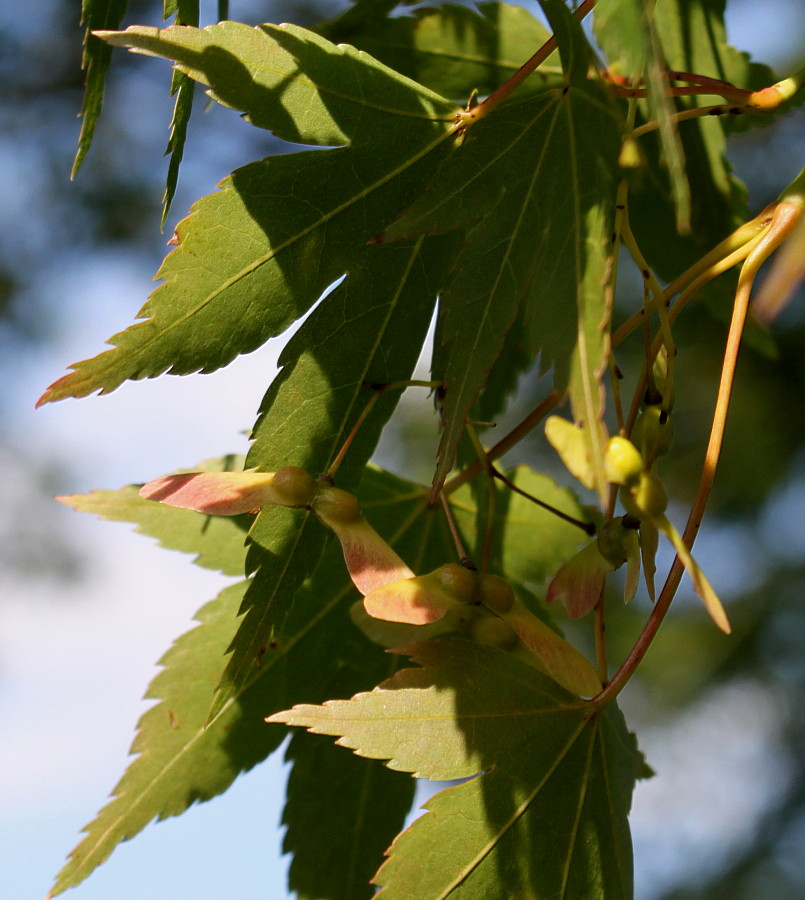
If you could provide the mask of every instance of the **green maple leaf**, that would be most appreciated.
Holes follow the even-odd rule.
[[[462,250],[454,262],[455,273],[441,297],[441,318],[434,358],[434,375],[445,383],[444,427],[434,485],[438,489],[451,467],[470,412],[511,328],[521,314],[531,358],[540,355],[542,369],[553,368],[556,388],[569,391],[574,418],[582,425],[593,463],[597,493],[603,500],[607,489],[602,462],[605,434],[601,420],[605,403],[601,382],[608,354],[607,328],[609,315],[604,288],[620,133],[619,119],[602,85],[588,78],[589,47],[576,22],[561,5],[545,4],[556,30],[566,81],[563,86],[498,108],[470,127],[461,151],[452,154],[434,176],[431,187],[386,234],[389,239],[461,227],[468,229]]]
[[[170,94],[175,97],[174,111],[170,125],[169,141],[165,153],[170,157],[163,200],[161,227],[164,225],[170,210],[178,181],[179,170],[183,157],[189,122],[191,117],[195,87],[193,80],[185,73],[174,71],[171,81]],[[199,22],[199,0],[163,0],[163,20],[167,20],[171,15],[176,14],[175,24],[197,26]]]
[[[309,309],[327,287],[355,265],[363,247],[411,200],[438,162],[453,149],[452,128],[456,105],[350,47],[338,47],[299,27],[266,25],[256,28],[230,22],[201,29],[179,26],[163,29],[140,27],[102,34],[108,42],[176,60],[176,70],[209,86],[215,100],[243,111],[246,119],[288,141],[335,148],[273,157],[247,165],[222,182],[220,191],[198,202],[175,236],[178,245],[156,275],[163,281],[139,313],[143,321],[112,337],[115,348],[79,364],[47,390],[39,402],[114,390],[124,381],[172,373],[211,372],[280,333]]]
[[[318,27],[317,31],[335,42],[347,42],[370,53],[386,65],[441,94],[465,102],[474,89],[481,95],[490,93],[506,81],[549,37],[547,30],[524,8],[503,3],[480,3],[476,9],[448,4],[415,10],[412,15],[388,17],[384,9],[376,5],[370,6],[367,13],[356,17],[356,8],[350,8],[337,19]],[[544,87],[545,79],[556,78],[556,69],[544,65],[534,79],[529,79],[528,90]]]
[[[142,716],[133,750],[138,755],[115,790],[113,800],[86,829],[87,834],[56,881],[55,894],[78,883],[109,856],[120,841],[130,839],[154,819],[180,814],[191,804],[223,792],[240,772],[252,767],[276,748],[282,738],[262,725],[262,716],[300,702],[319,702],[370,687],[389,674],[390,660],[355,628],[347,612],[358,596],[344,568],[340,547],[331,541],[311,578],[294,591],[292,606],[267,642],[259,666],[249,670],[247,678],[219,698],[214,715],[209,715],[228,650],[243,626],[238,614],[251,583],[234,584],[199,612],[200,626],[181,637],[161,661],[163,668],[146,695],[161,701]],[[242,520],[210,517],[145,501],[130,488],[69,498],[70,505],[110,519],[137,523],[139,531],[157,538],[164,546],[198,555],[197,563],[229,573],[243,569],[245,552]],[[453,558],[455,549],[442,511],[428,506],[428,489],[371,468],[366,471],[359,494],[368,518],[416,571],[428,571]],[[509,575],[528,577],[557,568],[577,547],[576,529],[561,523],[552,543],[543,539],[554,527],[544,511],[530,504],[514,512],[512,539],[504,563]],[[352,833],[356,842],[368,827],[388,837],[405,811],[405,791],[397,786],[385,820],[382,800],[364,807],[365,822]],[[570,493],[523,469],[509,474],[520,484],[539,491],[569,511],[580,512]],[[469,485],[451,495],[455,518],[470,537],[477,517]],[[307,837],[295,828],[292,843],[308,861],[328,846],[325,829]],[[286,818],[300,824],[308,798],[300,787],[290,798]],[[228,457],[199,467],[210,471],[237,468],[240,461]],[[299,884],[327,878],[300,863]],[[347,786],[368,776],[347,765]],[[305,516],[301,510],[280,510],[290,515]],[[528,533],[531,543],[515,539]]]
[[[496,482],[492,522],[491,558],[495,560],[496,571],[512,582],[540,586],[557,570],[557,560],[570,558],[589,538],[576,526],[557,518],[554,514]],[[516,487],[578,521],[590,521],[590,513],[567,488],[561,487],[548,476],[536,472],[528,466],[519,466],[505,473]],[[475,547],[476,559],[481,557],[486,536],[488,488],[480,484],[478,491],[467,485],[450,497],[451,505],[458,523],[471,546]],[[473,543],[473,535],[477,535],[477,543]]]
[[[249,583],[244,580],[226,589],[198,612],[199,625],[178,639],[160,661],[162,669],[149,687],[145,697],[159,701],[141,717],[131,752],[136,756],[113,792],[113,799],[84,830],[86,834],[55,881],[53,896],[80,883],[113,852],[120,842],[132,838],[155,819],[164,819],[184,812],[193,803],[207,800],[225,791],[237,776],[262,761],[282,743],[283,733],[267,728],[263,720],[268,711],[281,709],[294,702],[320,702],[331,696],[347,696],[389,675],[390,659],[355,628],[347,612],[354,590],[344,570],[339,547],[331,546],[313,578],[296,593],[294,607],[282,632],[267,650],[259,678],[245,688],[207,725],[208,714],[228,647],[238,628],[238,612]],[[199,564],[212,564],[208,518],[185,510],[168,509],[133,497],[134,487],[69,499],[73,506],[113,519],[138,523],[138,530],[157,538],[166,546],[199,555]],[[222,545],[216,552],[223,571],[244,567],[243,531],[234,519],[216,520],[213,535]],[[388,809],[389,823],[380,828],[385,808],[373,809],[368,802],[363,814],[383,834],[391,835],[410,804],[403,789]],[[359,789],[366,775],[346,766],[344,790]],[[315,840],[311,835],[308,853],[315,853]],[[288,804],[305,803],[297,794]],[[223,462],[207,466],[211,470],[225,467]],[[361,833],[357,828],[352,839],[358,840]]]
[[[430,811],[395,841],[374,881],[389,900],[544,898],[629,898],[632,893],[632,858],[627,818],[635,779],[646,772],[645,765],[617,710],[594,711],[536,672],[499,652],[457,639],[439,639],[404,649],[422,668],[402,670],[371,692],[319,706],[301,706],[273,715],[269,721],[302,726],[315,733],[338,736],[340,744],[363,756],[386,760],[388,767],[437,781],[483,775],[438,795],[427,805]]]
[[[374,393],[373,384],[385,384],[410,378],[425,337],[453,237],[366,248],[358,255],[349,278],[324,299],[286,346],[279,360],[280,370],[262,402],[247,465],[270,471],[292,463],[318,475],[326,470]],[[230,656],[211,715],[258,673],[261,657],[274,632],[280,629],[298,587],[315,568],[327,534],[316,519],[302,510],[265,509],[251,528],[248,569],[257,573],[244,602],[242,623],[233,641]],[[400,395],[396,390],[384,394],[362,426],[339,473],[339,486],[354,488]]]
[[[105,78],[111,59],[111,48],[92,33],[97,29],[118,29],[126,12],[129,0],[82,0],[81,24],[85,26],[84,47],[82,59],[82,68],[86,70],[85,91],[81,110],[82,122],[78,148],[73,165],[72,176],[76,175],[91,144],[95,129],[103,107]]]
[[[197,555],[194,561],[199,566],[220,571],[224,574],[242,576],[244,569],[246,535],[251,521],[249,516],[223,517],[201,517],[190,511],[158,505],[139,496],[138,486],[133,485],[114,490],[96,490],[84,495],[74,495],[57,498],[63,503],[81,512],[93,513],[106,520],[135,523],[137,532],[157,539],[161,547]],[[186,471],[242,471],[244,459],[238,456],[229,456],[206,461]]]
[[[381,862],[385,850],[402,827],[414,798],[415,782],[401,773],[393,772],[379,762],[359,759],[326,742],[300,731],[293,735],[285,758],[294,765],[288,781],[286,805],[282,820],[286,830],[282,851],[292,856],[289,872],[289,886],[301,900],[362,900],[375,894],[371,879]]]

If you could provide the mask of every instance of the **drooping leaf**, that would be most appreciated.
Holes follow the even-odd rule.
[[[266,741],[253,720],[300,702],[318,702],[371,687],[388,674],[388,660],[353,624],[347,608],[358,595],[346,571],[340,549],[333,540],[310,581],[294,590],[292,606],[259,648],[261,665],[249,668],[245,682],[233,684],[208,716],[228,648],[244,625],[236,616],[247,584],[232,587],[201,612],[202,625],[182,638],[163,660],[164,667],[148,694],[163,701],[144,716],[134,751],[142,754],[133,762],[111,804],[101,812],[56,883],[56,893],[81,881],[123,840],[134,835],[153,819],[181,813],[193,800],[211,797],[225,789],[235,776],[271,752],[281,737]],[[452,539],[441,509],[429,507],[427,489],[370,468],[362,481],[359,497],[368,518],[415,571],[428,571],[455,557]],[[133,487],[106,498],[81,498],[80,507],[114,518],[138,523],[143,530],[175,548],[200,554],[200,560],[229,572],[243,567],[243,547],[237,519],[209,517],[186,510],[168,508],[137,497]],[[471,490],[465,486],[451,497],[456,517],[470,530],[475,521]],[[306,353],[294,356],[299,345],[288,349],[286,384],[293,383],[293,361],[304,372]],[[527,570],[528,563],[518,556],[527,549],[514,540],[510,567]],[[276,509],[283,515],[308,515],[298,510]],[[530,530],[536,548],[541,542],[539,530]],[[210,547],[207,540],[217,535],[220,546]],[[279,389],[276,408],[281,409],[283,392]],[[275,406],[268,404],[265,415],[270,417]],[[311,317],[305,327],[319,327]],[[320,534],[327,532],[313,521]],[[168,790],[163,779],[172,779]]]
[[[161,223],[163,227],[169,214],[178,181],[178,174],[183,157],[189,121],[191,117],[195,84],[188,76],[180,72],[175,72],[172,79],[171,90],[171,95],[175,95],[174,113],[170,125],[170,134],[166,154],[170,157],[163,201]]]
[[[92,33],[100,29],[115,29],[119,27],[126,12],[129,0],[82,0],[81,24],[85,27],[82,67],[86,72],[85,92],[80,115],[83,119],[77,152],[73,163],[72,176],[75,177],[91,144],[97,122],[103,106],[105,78],[111,59],[111,48]]]
[[[334,42],[347,42],[371,54],[386,65],[441,94],[466,104],[473,89],[482,95],[490,93],[506,81],[550,37],[545,28],[524,7],[495,2],[479,4],[476,9],[448,4],[415,10],[412,15],[388,17],[384,8],[376,4],[369,6],[370,15],[356,16],[352,7],[337,19],[318,27],[318,31]],[[556,70],[549,65],[541,69],[529,85],[529,89],[556,76]]]
[[[110,339],[116,347],[80,364],[46,391],[39,403],[116,389],[124,380],[200,371],[211,372],[284,330],[319,298],[323,291],[345,272],[360,265],[359,254],[393,216],[407,206],[435,166],[453,147],[450,131],[456,106],[349,47],[338,47],[296,26],[247,27],[232,22],[201,29],[179,26],[163,29],[140,27],[105,35],[110,42],[177,59],[177,69],[209,85],[216,100],[242,110],[250,121],[290,141],[333,146],[337,149],[277,156],[245,166],[223,181],[219,192],[199,201],[190,217],[177,227],[177,245],[156,275],[163,281],[139,313],[143,321]]]
[[[461,252],[454,263],[455,273],[442,297],[440,332],[443,344],[435,348],[434,376],[445,383],[444,427],[434,488],[438,488],[451,466],[471,408],[521,308],[532,358],[539,353],[543,369],[553,368],[557,389],[569,391],[574,418],[581,424],[594,462],[595,484],[601,498],[607,491],[600,462],[603,452],[603,392],[600,384],[608,351],[608,315],[603,288],[619,142],[619,121],[601,84],[588,80],[588,45],[576,22],[562,5],[548,4],[565,68],[566,85],[522,102],[503,105],[470,127],[463,145],[435,175],[430,189],[387,232],[388,239],[462,226],[469,229]]]
[[[170,157],[163,200],[163,206],[160,226],[164,226],[171,207],[178,180],[178,175],[183,156],[189,121],[191,116],[195,86],[193,80],[183,72],[173,71],[170,90],[171,95],[176,97],[172,119],[170,125],[170,133],[166,154]],[[167,20],[171,15],[176,14],[175,25],[199,26],[199,0],[166,0],[163,4],[163,19]]]
[[[386,246],[370,246],[361,252],[349,277],[323,300],[287,345],[280,357],[280,370],[262,402],[247,465],[268,471],[291,463],[317,475],[326,471],[375,392],[374,386],[410,379],[427,332],[435,299],[444,276],[444,258],[450,256],[453,237]],[[327,532],[308,512],[269,509],[258,517],[250,534],[249,570],[256,572],[254,586],[245,597],[243,622],[233,643],[232,653],[213,712],[256,674],[261,650],[287,613],[297,586],[314,569]],[[361,427],[338,473],[338,485],[353,490],[401,393],[397,390],[385,392]],[[395,335],[406,335],[406,340],[389,340]]]
[[[139,496],[138,487],[133,485],[116,490],[95,490],[88,494],[57,498],[78,511],[91,513],[108,520],[136,523],[138,532],[157,539],[160,545],[168,549],[198,554],[194,562],[203,567],[218,570],[228,575],[243,575],[246,534],[253,518],[245,515],[231,518],[201,516],[187,510],[159,506]],[[194,471],[241,471],[244,457],[227,456],[199,464]]]
[[[515,897],[631,897],[632,882],[631,844],[627,820],[634,780],[645,771],[641,757],[616,708],[596,713],[541,675],[501,652],[456,639],[440,639],[406,649],[423,668],[403,670],[371,692],[320,706],[303,706],[271,716],[270,721],[303,726],[314,733],[337,735],[341,744],[364,756],[386,760],[389,767],[436,780],[463,778],[485,771],[485,775],[438,795],[429,805],[431,811],[396,840],[375,880],[388,900],[460,897],[493,900]]]

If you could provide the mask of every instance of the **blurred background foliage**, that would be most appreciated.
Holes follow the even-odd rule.
[[[763,341],[750,342],[742,356],[721,465],[697,552],[728,606],[736,633],[727,640],[706,619],[685,582],[673,610],[622,703],[658,775],[658,801],[679,809],[679,833],[653,877],[641,886],[642,896],[678,900],[805,897],[805,721],[800,712],[805,703],[805,309],[801,292]],[[65,280],[101,274],[110,284],[104,319],[126,325],[134,314],[115,296],[115,274],[133,268],[156,271],[174,224],[193,201],[233,168],[277,149],[272,137],[248,126],[232,127],[232,114],[197,101],[176,198],[163,235],[158,230],[166,163],[162,158],[171,113],[167,68],[123,53],[115,54],[109,77],[106,105],[93,146],[76,181],[69,181],[83,90],[78,2],[37,0],[23,12],[5,8],[0,36],[0,169],[4,200],[0,210],[0,362],[6,375],[0,413],[9,425],[0,438],[0,461],[15,474],[11,495],[0,512],[0,565],[53,580],[81,577],[82,551],[48,523],[45,498],[62,463],[56,447],[29,448],[14,428],[15,370],[32,358],[52,357],[54,378],[64,366],[62,334],[81,328],[93,310],[64,308],[60,295]],[[660,470],[673,498],[672,517],[681,524],[695,487],[716,391],[725,334],[724,316],[701,302],[681,317],[674,331],[680,348],[674,451]],[[801,110],[767,127],[733,136],[728,157],[748,189],[750,215],[760,211],[797,174],[805,157],[805,118]],[[724,808],[743,821],[724,834],[722,854],[696,858],[697,828],[715,828],[695,795],[698,778],[717,779],[726,747],[748,744],[758,749],[743,783]],[[381,445],[381,461],[409,477],[430,478],[431,455],[422,451],[421,441],[435,448],[436,434],[420,395],[404,404]],[[319,22],[344,6],[334,2],[232,0],[231,17],[244,21]],[[613,661],[623,656],[646,616],[646,602],[624,609],[613,586],[609,630]],[[513,406],[498,422],[497,435],[531,408],[548,387],[533,374],[522,378]],[[532,435],[507,461],[528,463],[562,477],[558,463],[540,435]],[[126,23],[158,23],[162,3],[133,0]],[[779,58],[765,61],[782,77],[804,60]],[[617,315],[640,303],[626,283]],[[639,813],[634,821],[637,854],[645,842]],[[215,14],[215,3],[202,4],[202,24]],[[626,348],[617,359],[626,373],[633,365]]]

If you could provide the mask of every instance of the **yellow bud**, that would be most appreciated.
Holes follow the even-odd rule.
[[[606,479],[612,483],[631,487],[637,484],[644,469],[644,462],[637,448],[627,438],[616,436],[610,439],[604,459],[604,468]]]
[[[674,430],[672,421],[668,419],[664,422],[660,421],[662,413],[661,407],[657,405],[649,405],[644,408],[639,417],[632,432],[632,440],[644,455],[648,457],[660,456],[667,453],[673,440]]]

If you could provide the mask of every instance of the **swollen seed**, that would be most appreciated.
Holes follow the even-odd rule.
[[[616,436],[610,439],[604,459],[604,469],[607,480],[612,483],[632,487],[637,485],[644,470],[644,462],[637,448],[627,438]]]
[[[438,579],[443,589],[452,597],[460,602],[467,603],[472,601],[478,586],[478,577],[476,573],[456,563],[444,565],[437,569],[433,573]]]
[[[288,466],[280,469],[274,474],[273,486],[286,505],[294,507],[306,507],[312,503],[319,489],[317,481],[305,470],[295,466]]]
[[[620,518],[615,518],[606,523],[597,536],[598,549],[602,557],[615,567],[619,567],[626,561],[627,553],[625,538],[627,533]]]
[[[513,647],[518,641],[518,637],[514,629],[501,619],[487,615],[477,618],[472,629],[472,636],[477,642],[503,650],[507,650]]]
[[[632,434],[632,440],[646,457],[652,457],[664,455],[669,451],[674,435],[673,423],[669,420],[661,422],[662,408],[658,405],[652,405],[644,408],[634,427]]]
[[[318,487],[318,491],[311,503],[311,507],[324,523],[331,527],[331,523],[337,525],[346,525],[359,521],[363,516],[359,502],[355,496],[341,489],[323,483]]]
[[[650,518],[655,518],[664,514],[668,502],[666,493],[659,479],[651,473],[643,473],[636,489],[632,493],[635,504]]]
[[[481,599],[484,606],[496,613],[504,613],[511,609],[515,602],[515,598],[512,588],[503,578],[493,575],[482,575],[480,583]]]

